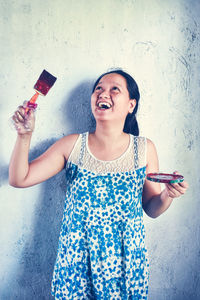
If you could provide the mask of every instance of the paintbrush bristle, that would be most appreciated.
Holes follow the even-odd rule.
[[[46,95],[57,79],[56,77],[55,77],[51,74],[45,70],[44,69],[40,76],[38,80],[34,86],[34,89],[39,93],[43,95]]]
[[[39,78],[39,80],[44,81],[49,84],[50,87],[53,86],[53,85],[57,79],[56,77],[55,77],[51,74],[45,70],[44,69]]]

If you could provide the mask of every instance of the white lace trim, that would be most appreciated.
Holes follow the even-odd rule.
[[[91,152],[88,146],[88,131],[87,133],[81,134],[79,136],[69,157],[68,161],[92,172],[99,173],[97,174],[111,173],[128,172],[132,170],[146,166],[146,137],[139,137],[130,135],[130,142],[128,147],[126,151],[118,158],[114,160],[110,161],[105,161],[97,159]]]
[[[106,161],[98,159],[92,154],[89,148],[88,143],[88,137],[89,133],[87,131],[86,136],[86,148],[90,155],[96,160],[103,163],[107,163],[107,162],[109,163],[119,160],[125,155],[126,155],[126,153],[128,150],[129,152],[132,144],[132,136],[130,135],[128,148],[126,149],[124,153],[121,154],[121,156],[115,159],[110,161]]]

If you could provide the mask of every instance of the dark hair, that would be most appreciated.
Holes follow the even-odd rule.
[[[130,99],[135,99],[136,101],[136,105],[133,111],[133,112],[128,114],[125,120],[124,127],[123,131],[127,133],[134,134],[132,135],[138,136],[139,134],[139,130],[138,123],[136,119],[136,113],[137,113],[140,96],[140,95],[137,83],[135,81],[129,74],[120,69],[116,69],[105,73],[100,76],[96,81],[93,87],[92,93],[93,93],[100,79],[106,75],[114,73],[118,74],[124,77],[126,81]]]

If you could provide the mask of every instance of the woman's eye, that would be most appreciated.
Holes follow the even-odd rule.
[[[101,88],[101,86],[97,86],[95,90],[100,90]]]
[[[117,88],[116,86],[112,88],[114,91],[120,91],[118,87]]]

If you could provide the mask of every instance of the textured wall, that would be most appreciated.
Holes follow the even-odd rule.
[[[92,82],[101,73],[112,67],[122,67],[133,75],[138,83],[141,91],[141,103],[138,117],[142,135],[151,138],[156,144],[160,160],[160,170],[168,172],[178,170],[185,175],[190,185],[188,193],[180,199],[176,199],[168,211],[157,219],[145,218],[149,251],[151,263],[150,300],[196,300],[200,298],[200,256],[199,191],[200,177],[199,172],[200,162],[199,158],[200,134],[199,119],[200,103],[199,99],[200,89],[199,71],[200,67],[199,51],[200,43],[200,1],[172,0],[167,1],[157,0],[108,0],[96,1],[88,0],[26,1],[0,1],[0,48],[1,62],[0,83],[1,87],[0,116],[1,151],[0,156],[0,294],[0,300],[21,299],[51,299],[50,284],[56,253],[64,199],[65,186],[64,173],[59,174],[45,183],[26,189],[16,189],[8,186],[8,165],[16,134],[9,126],[8,120],[15,108],[25,99],[29,99],[33,93],[32,87],[44,67],[59,78],[46,98],[40,98],[37,114],[37,123],[32,142],[31,158],[36,157],[57,139],[68,133],[84,131],[94,126],[88,107]]]

